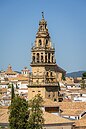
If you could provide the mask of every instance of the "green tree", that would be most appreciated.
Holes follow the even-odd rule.
[[[58,91],[60,91],[61,90],[59,82],[58,83]]]
[[[84,89],[86,88],[85,80],[83,79],[82,78],[81,84],[81,88]]]
[[[39,94],[37,95],[29,102],[30,108],[31,106],[29,120],[28,129],[43,129],[43,127],[42,127],[44,122],[43,113],[42,108],[41,110],[42,106],[43,100],[41,96]]]
[[[9,114],[10,112],[9,119],[9,125],[10,129],[29,129],[27,128],[29,115],[28,110],[28,103],[25,99],[18,97],[20,96],[15,96],[12,101],[10,106],[9,107]]]
[[[85,77],[86,79],[86,73],[85,71],[82,75],[82,77]]]
[[[61,90],[59,82],[58,83],[58,96],[60,96],[60,90]]]
[[[11,84],[8,84],[8,88],[11,88]]]
[[[86,84],[85,81],[86,77],[86,73],[85,71],[82,75],[81,88],[84,89],[86,88]]]
[[[12,83],[11,92],[11,102],[15,96],[14,89],[14,85]]]
[[[65,80],[65,76],[63,72],[62,74],[62,80],[66,81]]]

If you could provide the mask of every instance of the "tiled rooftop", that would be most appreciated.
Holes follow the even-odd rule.
[[[63,118],[62,118],[59,116],[57,116],[53,114],[46,112],[44,112],[44,117],[45,121],[44,124],[57,124],[68,123],[72,123],[74,122],[67,119]]]
[[[59,107],[58,102],[55,102],[49,99],[44,99],[44,101],[43,106],[46,107],[58,107],[58,105]]]
[[[59,102],[59,105],[62,110],[67,109],[72,109],[76,110],[77,109],[82,110],[86,110],[86,102]]]
[[[80,119],[74,122],[76,123],[73,125],[76,125],[76,127],[80,126],[79,127],[81,126],[85,128],[84,129],[86,128],[86,114],[85,117],[83,117]]]
[[[82,112],[83,114],[83,110],[77,109],[63,109],[63,112],[60,114],[62,115],[75,116],[77,116],[81,114]]]

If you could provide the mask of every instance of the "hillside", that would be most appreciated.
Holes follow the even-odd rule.
[[[68,73],[67,72],[66,77],[71,77],[75,78],[78,77],[82,77],[82,74],[85,72],[86,72],[86,71],[77,71],[78,72],[74,72]]]

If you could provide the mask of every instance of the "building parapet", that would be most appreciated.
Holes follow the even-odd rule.
[[[40,87],[44,86],[42,87],[53,86],[58,86],[58,83],[43,83],[45,84],[39,83],[30,83],[29,82],[28,87],[32,87],[33,86],[37,87],[42,86]]]

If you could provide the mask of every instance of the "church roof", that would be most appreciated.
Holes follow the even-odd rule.
[[[56,69],[56,72],[66,73],[67,72],[56,64],[55,71]]]
[[[10,63],[5,73],[6,74],[13,75],[17,74],[17,73],[13,71],[11,66]]]

